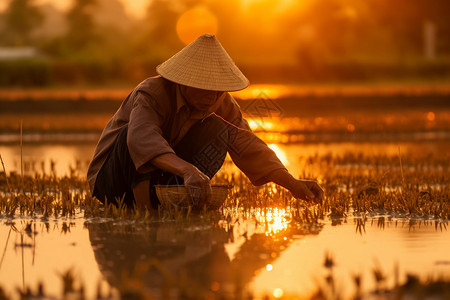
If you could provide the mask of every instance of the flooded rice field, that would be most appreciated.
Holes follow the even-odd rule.
[[[428,291],[426,285],[411,288],[405,283],[444,279],[450,281],[450,233],[447,229],[449,213],[449,141],[371,143],[269,144],[291,172],[299,176],[318,179],[326,190],[326,200],[322,208],[303,206],[293,202],[276,186],[253,188],[229,160],[214,180],[233,183],[235,187],[224,206],[217,212],[206,212],[187,216],[183,213],[170,215],[158,213],[145,217],[109,215],[100,207],[95,214],[85,198],[68,213],[61,209],[44,213],[45,209],[30,211],[17,209],[15,215],[7,214],[4,203],[0,211],[0,284],[6,296],[16,299],[28,289],[35,296],[41,287],[47,297],[79,297],[81,292],[88,299],[100,298],[219,299],[260,299],[264,298],[305,299],[325,295],[322,299],[394,299],[401,289],[403,295],[432,295],[444,300],[448,295],[448,283],[444,290]],[[36,144],[23,146],[24,174],[30,175],[29,183],[49,180],[48,189],[58,192],[58,185],[64,194],[65,185],[79,181],[70,191],[83,192],[84,175],[95,145],[91,143]],[[20,172],[20,149],[15,145],[2,145],[0,149],[12,185]],[[447,202],[438,210],[407,210],[418,204],[422,193],[426,203]],[[30,187],[31,198],[47,197],[52,192],[37,191],[34,197]],[[376,193],[369,195],[369,184],[375,185]],[[7,197],[7,190],[2,180],[2,197]],[[402,182],[402,170],[404,180],[411,183],[405,187]],[[413,201],[399,208],[401,201]],[[54,202],[65,201],[55,196]],[[365,188],[368,194],[360,195]]]
[[[101,129],[110,115],[68,114],[53,112],[36,115],[31,112],[11,114],[5,112],[0,123],[0,154],[4,164],[0,172],[0,299],[281,299],[450,299],[450,233],[448,229],[450,214],[450,109],[441,103],[436,107],[384,108],[330,109],[322,113],[322,108],[311,108],[312,113],[263,106],[276,115],[256,115],[250,106],[243,107],[251,127],[266,141],[294,176],[315,179],[325,188],[325,201],[320,205],[312,205],[293,199],[288,192],[273,184],[254,188],[228,158],[213,182],[234,185],[220,210],[194,212],[168,208],[144,213],[119,207],[103,206],[89,195],[85,175]],[[23,124],[22,147],[18,127],[22,118]]]
[[[334,224],[330,221],[323,221],[318,224],[295,224],[282,209],[269,209],[264,213],[257,210],[248,213],[218,215],[214,221],[197,220],[193,217],[190,221],[130,222],[106,219],[77,217],[68,219],[28,219],[2,220],[0,231],[2,237],[0,269],[0,280],[7,295],[28,288],[35,294],[41,284],[46,295],[61,297],[65,288],[72,294],[78,295],[81,286],[87,299],[95,299],[98,294],[116,299],[120,297],[172,299],[182,298],[201,299],[246,299],[250,297],[261,298],[265,295],[271,298],[292,297],[309,298],[321,289],[347,299],[359,294],[373,297],[376,290],[391,289],[405,283],[407,274],[420,276],[421,280],[447,278],[450,273],[450,234],[445,224],[438,221],[406,220],[383,216],[364,218],[349,217]],[[360,278],[360,289],[355,283],[355,276]],[[328,288],[331,275],[334,291]],[[383,277],[377,282],[376,272]]]

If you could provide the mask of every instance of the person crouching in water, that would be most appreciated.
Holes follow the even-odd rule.
[[[297,179],[292,176],[270,148],[252,132],[238,105],[228,92],[241,90],[249,86],[249,81],[237,67],[214,35],[206,34],[201,36],[156,68],[158,76],[145,79],[129,94],[103,131],[88,169],[87,175],[92,195],[104,203],[106,198],[109,203],[117,204],[117,199],[124,199],[125,204],[142,209],[158,208],[159,203],[154,186],[158,184],[184,184],[191,198],[206,204],[211,194],[210,180],[220,169],[228,152],[235,165],[257,186],[270,182],[278,184],[290,191],[294,197],[317,203],[322,201],[324,191],[316,181]]]

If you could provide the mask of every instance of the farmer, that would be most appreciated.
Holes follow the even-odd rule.
[[[227,92],[245,89],[250,83],[237,67],[214,35],[206,34],[201,36],[156,68],[158,76],[144,80],[129,94],[105,128],[97,145],[87,176],[92,194],[102,202],[117,203],[117,199],[123,199],[127,205],[144,209],[157,208],[159,204],[154,188],[154,184],[184,184],[193,200],[205,203],[211,194],[210,180],[222,166],[227,152],[238,168],[256,185],[274,182],[288,189],[294,197],[314,202],[320,202],[323,197],[323,191],[316,181],[296,179],[289,173],[273,151],[261,140],[253,134],[237,103]]]

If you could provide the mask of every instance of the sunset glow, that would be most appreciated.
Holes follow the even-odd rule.
[[[261,98],[276,99],[288,95],[293,91],[285,85],[267,84],[261,85],[263,84],[252,84],[247,88],[243,90],[231,93],[239,98],[248,100],[257,98]]]
[[[287,217],[289,215],[284,208],[272,208],[274,209],[267,210],[265,214],[261,212],[256,212],[255,216],[257,220],[260,224],[267,224],[267,227],[265,231],[265,235],[270,235],[275,234],[283,230],[287,229],[289,222]],[[266,270],[270,271],[272,270],[272,266],[270,266],[270,270],[268,269]]]
[[[447,299],[450,291],[450,197],[450,38],[449,0],[417,1],[349,0],[0,0],[0,299],[171,299],[181,297],[195,299],[368,299],[401,295],[411,299]]]
[[[249,119],[249,125],[252,130],[262,130],[264,131],[269,130],[269,131],[274,129],[274,123],[270,121],[261,119]]]
[[[124,5],[124,7],[128,14],[139,18],[143,17],[146,11],[146,8],[149,4],[151,0],[117,0]],[[42,5],[51,4],[60,10],[65,11],[69,9],[73,4],[73,0],[35,0],[36,5]],[[0,3],[0,12],[4,10],[8,7],[10,0],[2,0]]]
[[[286,153],[281,149],[280,148],[277,144],[270,144],[269,147],[271,149],[275,152],[277,156],[281,161],[284,165],[289,165],[289,162]]]
[[[177,33],[181,41],[187,45],[193,41],[199,36],[205,33],[216,34],[218,29],[218,21],[216,16],[209,10],[203,6],[197,6],[182,14],[178,20],[176,27]]]

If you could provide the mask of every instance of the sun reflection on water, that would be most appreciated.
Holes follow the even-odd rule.
[[[277,99],[284,96],[290,94],[291,90],[288,86],[284,85],[270,84],[265,84],[261,85],[255,84],[248,87],[247,89],[231,93],[238,98],[247,100],[254,99],[263,95],[268,98],[273,99]]]
[[[260,130],[265,131],[267,130],[268,131],[276,129],[274,128],[275,126],[273,122],[265,120],[251,119],[248,120],[250,128],[253,130],[260,131]]]
[[[224,245],[225,250],[230,260],[233,261],[243,245],[249,240],[256,236],[262,236],[274,242],[279,242],[281,243],[292,242],[282,235],[288,232],[290,224],[290,213],[284,208],[267,208],[265,209],[255,209],[250,213],[251,217],[247,218],[243,218],[239,213],[234,215],[231,219],[235,221],[220,222],[221,226],[230,234],[232,234],[233,239]],[[267,271],[272,267],[268,265],[265,267]],[[228,212],[233,215],[233,212]]]
[[[289,225],[288,214],[284,208],[273,208],[271,209],[256,211],[255,216],[256,221],[260,224],[264,224],[264,232],[266,236],[271,236],[283,230],[287,229]]]

